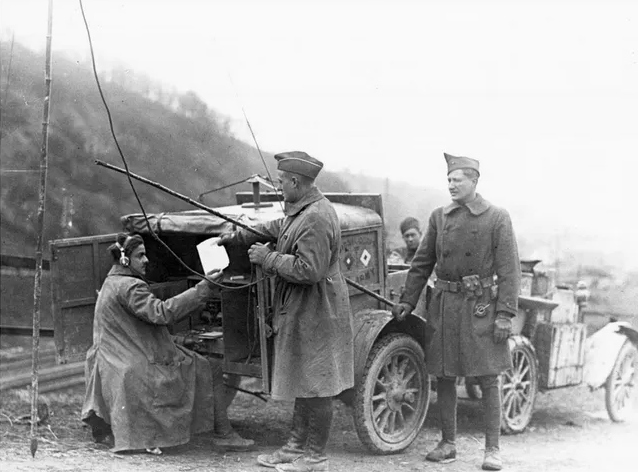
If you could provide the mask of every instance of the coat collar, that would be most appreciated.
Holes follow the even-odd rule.
[[[141,278],[141,277],[133,272],[129,267],[125,267],[119,264],[115,263],[111,268],[107,276],[113,276],[111,275],[122,276],[128,276],[132,277]]]
[[[481,195],[477,193],[475,199],[471,201],[464,205],[459,205],[458,203],[454,202],[445,207],[443,211],[445,215],[449,214],[456,209],[461,207],[466,206],[473,215],[477,216],[485,212],[491,205],[488,201],[484,199]]]
[[[287,216],[295,216],[301,212],[305,207],[325,197],[318,188],[313,186],[301,199],[296,202],[292,203],[286,203],[285,212]]]

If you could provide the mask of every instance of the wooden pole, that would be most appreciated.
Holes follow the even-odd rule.
[[[42,129],[42,143],[40,161],[40,175],[39,198],[37,220],[37,228],[36,261],[34,287],[34,296],[32,348],[31,410],[30,451],[34,458],[38,445],[37,434],[38,412],[38,379],[39,357],[41,289],[44,231],[47,172],[48,146],[48,132],[51,91],[51,58],[52,22],[53,0],[48,1],[48,21],[46,41],[45,76],[45,87]]]
[[[260,237],[268,239],[267,235],[233,218],[223,214],[204,204],[194,200],[189,197],[172,190],[168,187],[124,169],[105,162],[100,160],[95,160],[95,163],[99,166],[127,175],[131,178],[147,184],[186,202],[196,207],[204,210],[218,217],[236,225]]]

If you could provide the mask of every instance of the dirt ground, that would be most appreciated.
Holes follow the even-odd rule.
[[[189,471],[226,471],[251,472],[274,470],[261,467],[255,461],[257,453],[273,451],[285,440],[291,416],[291,404],[271,401],[267,403],[240,392],[229,411],[234,427],[243,435],[255,439],[258,451],[242,453],[225,453],[212,447],[212,440],[205,435],[196,436],[188,445],[164,450],[163,456],[153,456],[143,453],[113,454],[106,447],[92,443],[90,433],[78,420],[84,390],[80,387],[61,393],[43,395],[52,414],[48,425],[39,427],[39,447],[34,459],[29,454],[29,426],[19,421],[20,416],[29,414],[28,391],[3,392],[0,402],[0,467],[1,471],[152,471],[158,472]],[[638,409],[629,422],[618,424],[612,423],[604,411],[604,391],[589,392],[585,387],[576,387],[540,394],[530,428],[524,434],[502,437],[502,449],[506,470],[526,472],[550,470],[556,472],[589,470],[638,471]],[[438,441],[437,408],[435,400],[431,405],[426,423],[416,441],[404,453],[382,456],[370,454],[359,441],[349,409],[343,403],[335,402],[335,418],[328,447],[332,472],[371,472],[427,470],[452,472],[480,470],[483,442],[480,426],[482,417],[480,404],[461,398],[459,408],[458,460],[450,464],[441,465],[424,462],[424,455]]]

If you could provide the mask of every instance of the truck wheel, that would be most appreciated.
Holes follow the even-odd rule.
[[[617,357],[611,372],[606,381],[605,401],[608,414],[612,421],[617,422],[621,422],[626,419],[632,407],[636,405],[636,397],[638,378],[638,351],[628,339],[622,347]]]
[[[401,333],[394,333],[386,336],[376,342],[370,352],[359,385],[355,385],[354,417],[357,433],[363,444],[372,452],[378,454],[400,452],[409,446],[417,436],[424,422],[429,404],[430,394],[429,381],[423,350],[417,341],[409,335]]]
[[[530,342],[522,336],[512,336],[508,341],[512,358],[513,368],[503,373],[501,377],[502,410],[501,423],[501,431],[505,434],[514,434],[523,432],[530,422],[538,390],[538,367],[536,355]]]

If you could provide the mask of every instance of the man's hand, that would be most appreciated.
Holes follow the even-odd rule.
[[[205,277],[207,282],[212,283],[214,283],[218,281],[223,275],[223,270],[218,269],[214,269],[206,273]]]
[[[231,232],[229,233],[224,233],[220,235],[218,240],[216,245],[223,246],[231,244],[235,236],[235,232]]]
[[[271,250],[268,246],[261,243],[255,243],[249,248],[248,253],[249,259],[251,263],[259,265],[263,265],[263,263],[266,257],[271,251]]]
[[[503,312],[498,312],[495,319],[493,338],[495,343],[501,343],[507,340],[507,338],[511,335],[512,331],[512,317],[509,313]]]
[[[412,312],[414,308],[413,306],[409,304],[404,302],[396,303],[392,308],[392,314],[395,319],[400,322],[404,320],[406,316]]]

